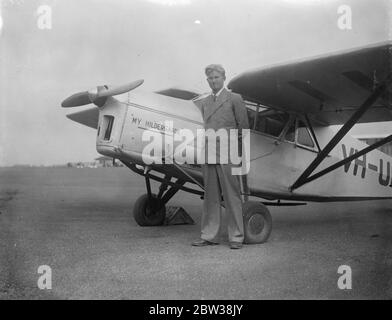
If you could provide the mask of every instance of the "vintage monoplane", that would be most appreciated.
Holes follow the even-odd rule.
[[[246,102],[251,127],[250,136],[250,170],[248,175],[241,178],[241,186],[244,202],[245,242],[250,243],[263,243],[269,236],[273,225],[267,205],[300,205],[309,202],[326,202],[392,199],[391,157],[376,149],[392,140],[392,134],[369,146],[347,134],[356,123],[373,123],[392,120],[391,92],[389,88],[392,75],[392,42],[385,42],[368,46],[282,64],[265,67],[242,73],[229,82],[228,88],[242,96]],[[179,88],[172,88],[151,93],[131,91],[142,84],[143,79],[126,85],[117,87],[99,86],[94,90],[77,93],[63,101],[62,108],[74,107],[94,103],[96,107],[67,115],[70,119],[97,130],[96,147],[99,153],[119,160],[131,170],[145,177],[147,193],[136,201],[133,212],[137,223],[142,226],[161,225],[165,218],[165,205],[180,190],[203,196],[203,178],[199,164],[156,163],[146,164],[142,157],[142,152],[147,143],[141,139],[145,130],[172,136],[174,130],[185,128],[195,131],[203,126],[202,116],[195,102],[200,94]],[[152,193],[150,179],[161,182],[157,193]],[[165,121],[172,121],[173,128],[165,127]],[[260,197],[261,201],[250,201],[249,197]]]

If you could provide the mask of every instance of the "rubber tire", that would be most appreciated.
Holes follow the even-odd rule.
[[[243,204],[243,210],[244,232],[244,242],[248,244],[258,244],[266,242],[268,239],[272,230],[272,218],[270,213],[266,206],[261,203],[253,201],[248,201]]]
[[[147,194],[145,194],[140,197],[136,200],[133,210],[133,215],[135,220],[139,226],[158,226],[163,225],[166,215],[166,208],[164,204],[159,211],[155,211],[153,215],[148,215],[147,210],[152,210],[151,205],[152,204]],[[152,201],[155,207],[163,203],[160,199],[157,199],[157,197],[154,193],[152,196]]]

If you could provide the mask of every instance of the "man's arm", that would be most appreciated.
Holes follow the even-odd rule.
[[[233,96],[234,114],[237,122],[238,129],[248,129],[250,128],[249,123],[247,111],[245,104],[242,98],[239,94],[233,94]]]

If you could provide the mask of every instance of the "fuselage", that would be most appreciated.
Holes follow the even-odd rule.
[[[301,174],[317,155],[318,150],[316,146],[310,147],[299,144],[296,140],[290,141],[255,130],[251,130],[250,139],[250,170],[247,176],[247,182],[250,195],[270,199],[287,199],[307,201],[336,201],[359,200],[383,198],[391,198],[392,194],[391,165],[391,157],[377,150],[371,152],[291,192],[290,188]],[[203,128],[203,121],[201,113],[193,101],[180,99],[153,93],[142,93],[138,91],[122,95],[118,98],[109,98],[104,106],[100,108],[98,132],[96,143],[97,151],[102,154],[121,159],[140,165],[145,165],[142,154],[149,142],[143,140],[143,133],[148,131],[162,136],[162,153],[165,157],[165,137],[169,138],[180,129],[188,129],[196,135],[196,131]],[[347,135],[331,152],[329,156],[324,160],[316,172],[347,157],[353,153],[366,147],[367,145]],[[321,149],[329,142],[336,132],[334,128],[323,126],[315,126],[314,131]],[[181,167],[195,179],[202,181],[200,166],[193,164],[185,164]],[[151,164],[153,168],[161,172],[165,171],[165,165]],[[182,142],[174,140],[174,148]]]

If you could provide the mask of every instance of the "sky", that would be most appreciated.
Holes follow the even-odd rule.
[[[81,161],[91,161],[98,156],[95,147],[95,131],[67,119],[64,115],[79,110],[61,109],[60,104],[69,95],[105,84],[121,84],[144,78],[143,91],[153,91],[174,86],[181,86],[203,92],[210,91],[204,75],[204,67],[211,63],[220,63],[226,68],[228,80],[243,71],[268,65],[352,48],[389,40],[392,33],[389,16],[392,12],[389,0],[158,0],[0,0],[0,166],[19,164],[47,165]],[[338,7],[347,4],[352,10],[352,30],[341,30],[337,24],[339,16]],[[42,13],[36,10],[45,5],[51,9],[52,21],[50,29],[39,29]],[[379,125],[368,125],[365,130],[376,134],[378,129],[384,132],[389,130],[390,122]]]

